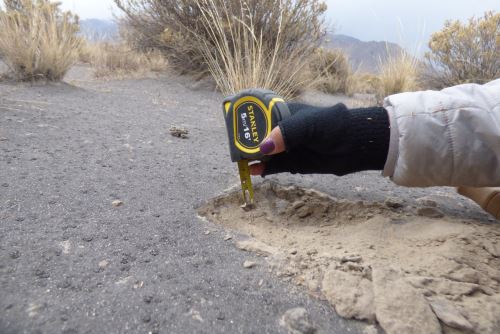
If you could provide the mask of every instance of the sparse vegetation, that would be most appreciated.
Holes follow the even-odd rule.
[[[195,74],[201,76],[211,73],[223,93],[250,87],[263,87],[273,89],[285,96],[290,96],[307,84],[304,77],[306,66],[320,42],[323,32],[323,23],[321,15],[327,9],[323,2],[316,0],[281,0],[264,1],[252,0],[248,2],[240,0],[189,0],[185,1],[171,0],[164,1],[152,0],[140,0],[136,1],[114,0],[127,16],[125,21],[131,32],[128,39],[132,44],[142,48],[154,47],[162,50],[174,68],[183,73]]]
[[[472,82],[481,84],[500,77],[500,13],[486,12],[482,18],[470,18],[467,24],[459,21],[447,21],[442,30],[433,34],[429,43],[430,51],[426,54],[427,66],[424,76],[428,84],[436,88],[440,88],[453,85]]]
[[[158,51],[140,52],[133,50],[127,45],[123,43],[97,42],[99,43],[87,43],[83,49],[80,58],[81,61],[91,64],[94,70],[95,77],[122,76],[140,74],[144,74],[148,72],[159,72],[164,71],[167,67],[167,62],[164,58]]]
[[[336,49],[330,50],[321,48],[316,51],[316,55],[310,65],[311,75],[314,79],[316,88],[324,92],[332,94],[340,93],[345,94],[349,92],[350,79],[352,75],[351,65],[350,64],[347,56],[342,50]]]
[[[418,90],[420,86],[419,82],[420,66],[418,59],[403,50],[396,55],[389,53],[385,61],[380,60],[379,67],[379,71],[377,84],[379,86],[376,92],[378,101],[387,96],[393,94],[410,91],[414,91]]]
[[[47,0],[4,0],[5,10],[0,10],[0,52],[3,56],[4,61],[10,69],[13,77],[18,80],[60,80],[72,65],[77,61],[82,41],[77,35],[78,29],[78,17],[68,12],[61,11],[58,3],[53,3]]]

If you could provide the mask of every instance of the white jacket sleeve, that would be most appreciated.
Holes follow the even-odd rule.
[[[467,84],[452,87],[439,91],[429,91],[402,93],[387,97],[384,101],[384,106],[389,114],[391,129],[390,147],[387,161],[383,173],[399,185],[423,187],[430,186],[471,186],[475,187],[492,186],[500,186],[500,78],[485,85]]]

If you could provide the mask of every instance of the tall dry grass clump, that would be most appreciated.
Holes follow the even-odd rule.
[[[350,79],[353,74],[348,57],[341,49],[332,49],[330,50],[321,48],[316,51],[314,59],[310,64],[311,75],[315,83],[315,88],[326,93],[333,94],[347,94],[349,91]]]
[[[160,72],[167,69],[167,62],[164,58],[158,51],[140,52],[132,49],[127,45],[123,43],[119,43],[99,42],[85,45],[84,51],[80,57],[82,61],[87,62],[93,67],[95,77],[118,77],[147,74],[149,72]]]
[[[380,60],[379,63],[379,71],[377,83],[379,86],[376,93],[378,101],[389,95],[398,93],[418,90],[420,86],[419,82],[420,72],[420,64],[417,58],[402,49],[400,52],[395,53],[387,52],[387,57],[384,61]]]
[[[61,11],[58,3],[52,3],[47,0],[4,0],[5,10],[0,11],[0,53],[4,56],[4,61],[10,69],[15,79],[20,80],[36,80],[40,79],[53,80],[60,80],[72,65],[77,61],[82,41],[77,35],[79,29],[78,18],[70,13]]]
[[[440,88],[465,83],[484,83],[500,77],[500,13],[486,12],[483,17],[477,18],[472,17],[466,24],[459,21],[447,21],[442,30],[433,34],[429,42],[430,51],[426,53],[427,67],[424,76],[428,84],[436,88]]]
[[[320,0],[273,0],[265,1],[251,0],[247,1],[239,0],[114,0],[126,14],[125,24],[132,30],[129,41],[141,48],[153,47],[163,51],[172,67],[182,73],[188,73],[200,76],[210,73],[223,93],[230,93],[243,88],[259,87],[272,89],[285,96],[291,96],[306,85],[305,73],[307,63],[320,43],[323,32],[323,22],[321,16],[327,8]]]

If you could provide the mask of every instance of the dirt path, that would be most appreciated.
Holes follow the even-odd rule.
[[[286,333],[278,320],[290,308],[304,307],[319,333],[360,333],[366,328],[365,324],[339,318],[328,302],[309,296],[306,288],[298,287],[275,275],[259,256],[235,248],[232,241],[246,238],[219,225],[197,219],[197,208],[237,183],[236,167],[229,162],[224,128],[219,108],[220,96],[185,79],[172,77],[115,81],[92,81],[84,70],[73,72],[67,84],[42,86],[0,84],[0,333],[32,332],[57,333],[107,332],[112,333],[137,332],[182,333],[204,332],[255,333]],[[432,195],[443,214],[484,224],[492,223],[475,205],[457,196],[449,189],[408,190],[396,187],[373,171],[342,178],[330,176],[281,176],[270,179],[316,189],[335,197],[351,201],[366,200],[383,202],[386,197],[400,197],[408,208],[415,206],[415,198]],[[174,137],[168,132],[171,126],[185,127],[189,130],[188,139]],[[244,261],[256,262],[249,268],[243,268]]]
[[[87,71],[77,69],[68,80],[72,84],[40,85],[0,84],[0,333],[214,333],[287,333],[279,323],[280,317],[290,308],[305,307],[315,328],[324,333],[359,333],[366,326],[338,318],[328,304],[309,297],[305,289],[298,289],[278,279],[262,264],[248,270],[242,266],[246,260],[259,262],[258,257],[234,248],[231,242],[224,240],[226,232],[222,227],[199,221],[195,208],[237,182],[236,168],[229,162],[225,134],[219,108],[220,96],[208,90],[195,89],[189,80],[176,78],[144,79],[105,82],[91,81]],[[172,125],[189,129],[188,139],[172,137],[169,130]],[[114,207],[113,201],[121,201],[122,205]]]

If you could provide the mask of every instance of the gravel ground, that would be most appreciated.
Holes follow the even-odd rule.
[[[109,81],[92,81],[86,69],[77,69],[68,78],[68,83],[43,85],[0,83],[0,333],[123,333],[127,332],[190,333],[286,333],[278,319],[290,308],[305,307],[319,333],[360,333],[367,325],[339,318],[327,303],[310,297],[304,290],[276,278],[258,257],[236,249],[230,240],[224,241],[226,230],[196,218],[196,207],[238,182],[236,167],[229,160],[225,132],[219,104],[222,97],[210,89],[175,76]],[[492,223],[474,204],[455,195],[451,189],[440,188],[412,190],[397,188],[374,171],[341,178],[330,176],[282,176],[272,178],[284,183],[292,183],[315,188],[340,198],[374,200],[382,200],[389,196],[401,196],[410,206],[418,196],[431,195],[439,202],[441,209],[450,214]],[[188,139],[174,138],[169,132],[171,125],[189,129]],[[256,261],[257,265],[249,269],[242,267],[246,260]]]

